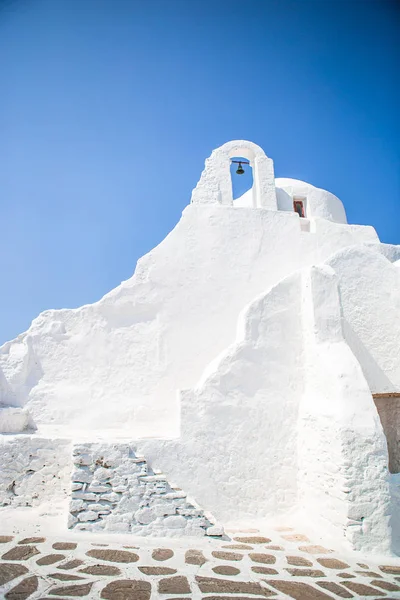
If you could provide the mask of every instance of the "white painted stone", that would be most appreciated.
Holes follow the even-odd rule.
[[[36,429],[30,414],[28,410],[14,407],[2,407],[0,404],[0,434],[20,433],[20,432],[32,430]]]
[[[80,521],[84,522],[89,521],[93,521],[97,519],[98,517],[98,512],[92,511],[93,510],[89,510],[87,511],[81,512],[77,515],[79,520]]]
[[[103,468],[100,468],[96,469],[96,479],[100,482],[105,482],[109,480],[111,478],[112,474],[109,469]]]
[[[89,485],[88,490],[90,492],[98,493],[110,491],[113,489],[104,485],[97,485],[93,483]]]
[[[83,470],[84,469],[79,469],[75,471],[74,471],[72,475],[72,479],[74,482],[83,483],[89,483],[91,482],[93,478],[93,474],[91,472]]]
[[[171,515],[175,515],[176,511],[176,507],[174,504],[162,503],[158,503],[160,504],[156,504],[152,507],[156,516],[159,517],[167,516]]]
[[[74,459],[74,464],[78,466],[86,466],[91,464],[92,460],[92,459],[90,456],[82,454],[83,455],[80,455]]]
[[[168,528],[175,529],[185,528],[187,522],[185,518],[182,516],[177,516],[169,516],[165,518],[164,522],[164,526]]]
[[[222,536],[224,535],[224,531],[223,527],[215,525],[212,526],[207,528],[206,533],[210,536]]]
[[[68,528],[71,528],[78,523],[78,518],[70,513],[68,515],[68,520],[67,524]]]
[[[72,512],[76,512],[84,510],[86,506],[86,504],[83,500],[77,499],[72,499],[70,503],[70,511]]]
[[[78,499],[80,499],[88,501],[93,501],[97,499],[99,497],[94,493],[87,493],[83,492],[76,491],[78,492],[73,492],[73,498]]]
[[[148,508],[144,508],[140,510],[138,510],[135,514],[135,519],[140,523],[146,525],[150,523],[155,520],[156,516],[155,512],[152,509]]]

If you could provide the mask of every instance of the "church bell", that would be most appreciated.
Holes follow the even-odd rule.
[[[236,171],[236,174],[240,175],[244,174],[245,171],[244,170],[242,166],[242,164],[243,163],[239,162],[238,167]]]

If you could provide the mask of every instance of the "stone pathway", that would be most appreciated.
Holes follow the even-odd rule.
[[[289,528],[278,528],[267,533],[233,533],[225,539],[179,541],[153,540],[132,537],[132,545],[114,544],[110,536],[109,543],[64,540],[39,537],[23,538],[5,535],[0,537],[0,598],[7,600],[43,600],[76,598],[116,600],[255,600],[263,598],[306,600],[325,600],[343,598],[400,599],[400,560],[391,559],[385,563],[369,560],[363,564],[355,554],[353,559],[340,557],[334,551],[312,543],[307,537]]]

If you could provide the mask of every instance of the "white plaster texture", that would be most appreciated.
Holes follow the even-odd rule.
[[[120,509],[120,498],[135,485],[124,480],[130,476],[130,459],[117,459],[120,478],[110,492],[105,467],[93,468],[93,454],[81,451],[72,476],[72,458],[66,458],[67,438],[95,444],[100,440],[108,457],[121,437],[133,441],[155,471],[161,469],[167,480],[175,483],[198,502],[202,510],[209,511],[222,523],[259,520],[282,512],[299,511],[305,519],[315,521],[355,549],[389,553],[400,538],[398,479],[389,476],[386,441],[371,392],[400,392],[399,248],[380,244],[374,228],[347,224],[343,205],[334,195],[297,180],[274,180],[273,163],[256,144],[235,140],[213,151],[179,223],[160,245],[139,260],[133,276],[94,304],[71,310],[46,311],[36,318],[27,332],[0,348],[0,424],[10,434],[36,425],[37,435],[2,436],[4,462],[8,459],[12,444],[20,457],[0,486],[0,499],[27,497],[28,507],[33,501],[29,485],[30,444],[46,447],[62,474],[68,473],[68,492],[53,483],[53,466],[43,479],[42,497],[64,500],[71,493],[71,528],[116,527],[151,533],[156,518],[164,535],[175,535],[187,528],[190,515],[179,514],[172,502],[168,507],[171,514],[160,515],[161,507],[151,504]],[[233,203],[228,159],[234,156],[246,157],[253,167],[254,183],[252,190]],[[307,218],[301,218],[293,209],[293,198],[303,198]],[[110,513],[100,511],[103,493],[114,499]],[[21,493],[13,494],[13,480],[20,482]]]
[[[156,464],[164,467],[183,489],[189,483],[191,493],[202,506],[207,506],[216,517],[223,522],[239,519],[259,518],[289,510],[295,506],[297,494],[297,463],[296,432],[298,416],[298,400],[302,393],[302,365],[301,274],[293,274],[275,286],[270,292],[259,297],[240,316],[236,342],[208,366],[198,386],[181,394],[182,420],[180,441],[159,444],[150,442],[140,445]]]
[[[1,403],[26,408],[41,431],[47,435],[81,435],[90,430],[114,437],[179,436],[179,407],[176,390],[195,385],[207,364],[234,340],[234,333],[239,312],[256,296],[299,268],[324,261],[335,252],[349,245],[379,241],[373,228],[340,224],[320,218],[313,219],[313,232],[302,231],[297,213],[285,211],[241,208],[227,205],[201,203],[199,200],[186,208],[179,223],[163,242],[139,261],[134,275],[96,303],[72,310],[46,311],[34,320],[28,331],[0,348],[0,368],[3,374]]]
[[[328,262],[339,276],[340,293],[344,322],[344,331],[347,340],[362,367],[371,391],[379,393],[400,391],[400,271],[396,265],[386,258],[386,252],[390,257],[390,247],[381,252],[382,245],[377,249],[375,245],[360,245],[337,252]]]
[[[66,499],[69,491],[71,470],[72,465],[70,456],[71,450],[70,441],[61,439],[48,439],[33,435],[2,435],[0,439],[0,506],[31,507],[56,499]]]
[[[140,443],[140,447],[157,466],[161,466],[178,484],[187,489],[223,523],[241,520],[248,522],[296,509],[309,521],[317,522],[333,536],[344,536],[352,548],[377,553],[390,553],[393,543],[390,522],[391,502],[386,441],[369,387],[358,362],[343,336],[338,280],[332,268],[325,266],[306,269],[289,276],[250,304],[239,318],[236,342],[210,364],[196,387],[182,392],[181,438],[177,441]],[[199,477],[193,478],[194,469]]]
[[[306,519],[319,520],[323,528],[342,530],[354,549],[382,553],[389,552],[391,547],[391,532],[389,523],[390,507],[390,497],[386,440],[370,391],[359,364],[343,336],[341,310],[337,277],[332,269],[327,266],[322,268],[312,267],[304,280],[303,296],[304,326],[304,375],[305,389],[300,404],[299,435],[298,439],[299,457],[299,501]]]

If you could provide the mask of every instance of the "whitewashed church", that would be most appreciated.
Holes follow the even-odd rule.
[[[298,180],[274,178],[274,163],[255,143],[234,140],[213,151],[178,224],[163,242],[138,261],[134,275],[95,303],[77,309],[49,310],[36,317],[28,331],[0,347],[0,517],[27,506],[33,513],[46,504],[60,507],[64,529],[160,536],[219,536],[230,524],[252,524],[280,515],[295,514],[358,551],[386,554],[400,551],[400,246],[381,244],[373,227],[348,224],[343,204],[335,195]],[[231,160],[240,160],[238,171],[253,168],[253,188],[236,201],[232,201]]]

